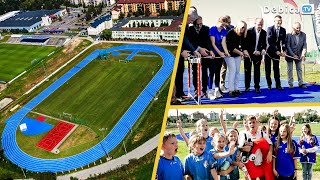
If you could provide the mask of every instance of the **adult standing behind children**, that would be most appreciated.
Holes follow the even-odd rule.
[[[281,90],[283,90],[280,80],[280,68],[279,70],[280,57],[284,57],[286,55],[285,50],[286,52],[286,32],[285,28],[281,27],[282,23],[282,16],[278,15],[274,17],[274,23],[276,23],[272,26],[268,27],[267,32],[267,55],[265,59],[265,68],[266,78],[268,86],[269,91],[272,87],[271,72],[271,61],[273,65],[274,78],[276,83],[276,89]]]
[[[292,56],[290,57],[286,56],[285,59],[287,62],[287,71],[289,88],[293,88],[293,62],[295,63],[298,80],[298,86],[301,88],[307,88],[305,84],[303,83],[302,72],[302,64],[306,59],[307,46],[306,39],[306,35],[305,33],[301,31],[301,25],[298,21],[293,24],[292,30],[293,29],[292,33],[288,33],[287,36],[286,42],[287,50],[287,55]]]
[[[260,93],[260,66],[262,58],[263,57],[261,56],[266,54],[266,31],[262,29],[264,22],[265,21],[261,18],[256,18],[255,22],[255,26],[247,30],[247,44],[248,42],[247,48],[249,54],[251,58],[245,58],[244,60],[245,76],[245,90],[246,92],[250,91],[251,75],[251,68],[253,64],[254,72],[254,85],[255,91],[256,93]]]

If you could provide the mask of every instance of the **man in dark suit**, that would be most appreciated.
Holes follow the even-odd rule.
[[[293,29],[292,33],[288,33],[287,36],[287,43],[286,41],[287,49],[287,55],[292,56],[290,57],[286,57],[287,65],[288,80],[289,88],[293,88],[293,61],[295,62],[298,80],[298,84],[300,88],[307,88],[305,84],[303,84],[302,71],[302,61],[305,61],[306,58],[305,58],[307,50],[306,35],[304,32],[301,32],[301,25],[298,21],[293,24]]]
[[[189,24],[191,23],[198,18],[197,8],[193,7],[193,6],[189,8],[187,23],[185,30],[184,38],[183,41],[182,45],[181,54],[179,60],[176,74],[175,85],[175,94],[176,98],[182,99],[186,98],[186,95],[184,94],[183,87],[183,75],[185,67],[184,66],[184,59],[188,57],[190,55],[188,54],[193,54],[198,57],[200,57],[201,56],[199,52],[195,51],[198,50],[190,42],[188,38],[189,30]]]
[[[279,67],[280,57],[284,57],[286,55],[285,50],[286,52],[286,31],[282,26],[281,28],[282,22],[282,18],[280,15],[276,15],[274,19],[275,25],[267,28],[267,55],[265,59],[265,68],[266,78],[268,86],[268,89],[271,90],[272,82],[270,75],[271,73],[271,61],[273,64],[274,77],[276,84],[276,89],[281,90],[283,90],[280,80],[280,71]]]
[[[247,49],[249,54],[251,58],[251,61],[249,58],[245,58],[244,62],[245,74],[245,90],[246,92],[250,91],[251,75],[251,68],[253,64],[254,70],[254,85],[255,91],[256,93],[260,93],[260,84],[259,86],[260,80],[260,66],[262,58],[263,57],[261,56],[266,54],[266,31],[262,29],[263,25],[264,22],[262,18],[256,18],[255,23],[255,27],[249,28],[247,32]]]
[[[189,29],[189,40],[194,47],[200,47],[209,50],[209,54],[214,57],[214,54],[212,50],[213,48],[211,44],[210,38],[209,35],[209,27],[204,25],[203,26],[203,21],[201,16],[200,15],[197,19]],[[207,98],[208,77],[208,70],[209,68],[210,77],[212,77],[214,73],[213,59],[209,58],[202,58],[201,61],[202,81],[202,96],[206,98]],[[195,89],[195,96],[197,96],[197,90],[198,92],[197,85],[197,64],[193,64],[192,67],[193,80],[193,84]],[[210,84],[212,84],[212,80],[210,78]]]

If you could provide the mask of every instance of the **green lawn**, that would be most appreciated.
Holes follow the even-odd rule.
[[[40,59],[45,57],[56,49],[55,47],[43,46],[24,45],[8,44],[0,44],[0,80],[2,80],[7,82],[9,81],[22,72],[28,67],[31,66],[31,62],[36,59]]]
[[[84,124],[102,137],[102,133],[98,130],[103,127],[108,129],[104,132],[105,136],[110,131],[152,78],[152,71],[157,72],[161,65],[163,60],[159,57],[155,58],[134,57],[132,61],[128,63],[118,62],[119,57],[114,57],[110,56],[108,60],[94,60],[62,86],[57,91],[52,94],[33,110],[41,113],[56,116],[65,112],[73,115],[72,116],[83,120]],[[20,136],[18,132],[18,144],[22,150],[29,154],[37,157],[50,158],[55,158],[67,156],[81,152],[91,147],[99,141],[94,141],[80,147],[68,148],[68,151],[62,152],[57,155],[51,154],[34,147],[39,137],[28,137]],[[25,141],[33,142],[28,144]]]
[[[153,150],[140,159],[136,159],[130,160],[130,164],[118,168],[114,170],[98,176],[87,178],[90,179],[103,179],[116,180],[129,179],[133,179],[144,180],[151,179],[153,165],[156,154],[156,150]]]

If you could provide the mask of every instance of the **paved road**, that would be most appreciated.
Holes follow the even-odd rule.
[[[129,41],[110,41],[100,40],[95,42],[113,43],[128,44],[146,44],[160,46],[177,46],[179,45],[175,42],[176,43],[160,42],[144,41],[145,42]]]
[[[76,177],[80,179],[85,179],[89,177],[91,175],[104,173],[122,166],[128,164],[130,159],[138,159],[142,157],[157,147],[160,135],[161,134],[159,134],[149,140],[142,145],[130,152],[116,159],[114,159],[110,161],[97,166],[70,174],[62,176],[58,176],[57,179],[60,180],[69,180],[71,176],[72,177]]]

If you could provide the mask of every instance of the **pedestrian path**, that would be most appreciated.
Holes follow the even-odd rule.
[[[159,141],[160,135],[160,133],[137,148],[130,152],[116,159],[114,159],[105,163],[77,172],[71,174],[60,176],[57,177],[58,180],[68,180],[72,177],[75,177],[81,179],[85,179],[89,177],[90,175],[93,176],[99,174],[105,173],[109,171],[120,167],[126,164],[129,164],[130,159],[138,159],[144,156],[157,147]]]

